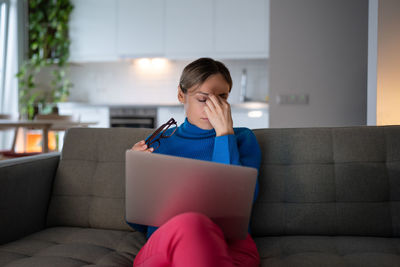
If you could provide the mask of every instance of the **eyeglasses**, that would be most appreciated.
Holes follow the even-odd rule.
[[[157,145],[152,147],[154,148],[154,152],[160,145],[160,139],[165,138],[167,138],[173,135],[177,129],[177,123],[172,117],[170,120],[159,127],[151,136],[146,139],[145,144],[147,144],[148,147],[152,146],[153,144],[156,144]],[[175,125],[176,128],[171,133],[167,135],[166,132],[172,125]],[[156,137],[159,135],[159,136],[157,139]]]

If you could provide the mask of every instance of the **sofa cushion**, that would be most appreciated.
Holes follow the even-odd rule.
[[[358,267],[386,267],[400,266],[400,238],[394,238],[364,237],[336,236],[284,236],[280,237],[261,237],[255,239],[260,254],[262,266],[275,267],[290,267],[288,266],[305,267],[321,266],[328,267],[341,267],[345,266]]]
[[[50,204],[47,220],[47,226],[72,226],[122,230],[130,230],[125,221],[125,151],[130,148],[137,142],[145,138],[151,133],[152,129],[140,129],[118,128],[106,129],[72,128],[66,134],[60,162],[55,179]]]
[[[144,234],[138,232],[94,229],[73,227],[54,227],[42,231],[13,242],[0,246],[0,266],[6,265],[11,267],[24,266],[34,267],[45,266],[55,266],[59,267],[76,266],[127,266],[131,267],[135,256],[146,241]]]
[[[260,129],[254,130],[262,151],[262,159],[259,180],[259,197],[253,209],[252,228],[254,236],[279,235],[359,235],[396,237],[400,236],[400,126],[385,126],[371,127],[358,127],[310,128],[282,129]]]

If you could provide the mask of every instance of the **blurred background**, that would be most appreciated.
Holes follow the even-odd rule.
[[[347,126],[360,125],[400,124],[400,1],[396,0],[149,0],[0,0],[0,114],[4,114],[0,120],[4,122],[0,132],[0,149],[27,152],[27,137],[35,135],[36,150],[40,152],[44,130],[38,126],[11,127],[3,121],[34,120],[39,115],[54,114],[87,127],[157,127],[173,116],[181,124],[185,118],[183,108],[177,100],[177,87],[180,75],[185,65],[200,57],[211,57],[226,64],[232,74],[233,86],[229,100],[235,127],[264,128]],[[61,148],[63,131],[73,124],[59,123],[56,134],[47,138],[52,151]],[[51,117],[50,130],[55,130],[54,121],[57,117]],[[16,128],[24,128],[21,134]]]

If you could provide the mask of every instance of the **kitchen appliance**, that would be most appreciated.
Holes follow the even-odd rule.
[[[155,128],[157,121],[157,108],[153,107],[133,107],[111,107],[109,111],[110,111],[110,127],[120,127],[141,128]]]

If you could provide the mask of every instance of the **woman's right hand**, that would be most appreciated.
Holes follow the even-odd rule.
[[[138,142],[130,149],[136,151],[150,152],[150,153],[154,151],[154,150],[151,146],[149,149],[145,143],[145,140],[142,140]]]

